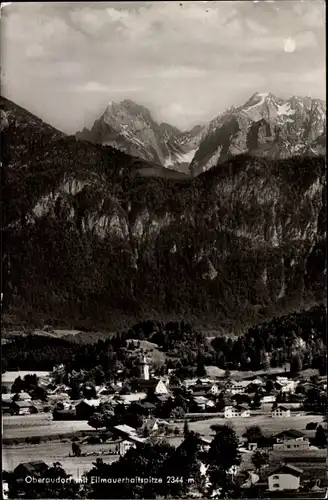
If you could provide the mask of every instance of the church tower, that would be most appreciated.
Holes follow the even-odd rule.
[[[143,379],[145,380],[149,380],[149,365],[145,356],[144,355],[142,363]]]

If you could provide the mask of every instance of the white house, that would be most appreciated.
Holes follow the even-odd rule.
[[[287,441],[293,440],[302,441],[307,441],[307,438],[305,434],[295,429],[287,429],[289,430],[284,430],[274,436],[278,444],[279,443],[283,443]]]
[[[297,380],[293,380],[289,379],[286,377],[279,377],[279,375],[276,379],[276,380],[281,386],[281,392],[286,393],[294,393],[297,385],[298,385],[299,381]]]
[[[153,418],[146,419],[143,426],[143,430],[147,430],[150,433],[157,431],[159,429],[158,420]]]
[[[194,402],[203,410],[207,409],[208,408],[213,408],[215,405],[215,403],[207,398],[202,396],[195,396],[193,399]]]
[[[300,439],[289,439],[283,442],[279,442],[274,444],[273,447],[274,450],[289,451],[300,450],[308,450],[310,446],[310,444],[308,440]]]
[[[124,395],[120,395],[116,398],[117,403],[126,405],[127,406],[133,403],[141,401],[147,398],[147,393],[143,392],[142,392],[137,393]]]
[[[210,387],[208,391],[207,390],[208,394],[216,395],[219,394],[220,391],[218,385],[214,383],[215,384],[210,384]]]
[[[3,480],[2,483],[2,498],[5,500],[7,500],[9,497],[9,486],[7,482]]]
[[[261,403],[263,404],[270,403],[274,403],[276,400],[276,395],[266,395],[261,398]]]
[[[271,410],[271,416],[274,418],[286,418],[290,417],[290,409],[280,405]]]
[[[242,418],[246,417],[250,417],[250,410],[246,407],[242,405],[237,405],[233,406],[226,406],[224,409],[224,418],[231,418],[242,417]]]
[[[150,391],[154,394],[162,395],[164,394],[168,394],[168,389],[164,382],[160,379],[138,379],[136,382],[137,387],[140,392],[146,392]]]
[[[232,395],[239,394],[243,394],[248,385],[252,382],[250,381],[242,380],[240,381],[232,381],[230,391]]]
[[[121,456],[125,455],[128,450],[133,447],[134,447],[135,449],[136,445],[134,442],[128,440],[124,440],[119,443],[119,453]]]
[[[300,487],[300,479],[303,472],[302,470],[289,464],[284,464],[274,471],[268,478],[268,487],[269,491],[277,491],[292,490],[297,491]]]

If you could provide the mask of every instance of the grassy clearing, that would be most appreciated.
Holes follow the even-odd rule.
[[[35,371],[32,370],[28,371],[6,371],[6,372],[2,374],[2,379],[1,381],[2,385],[7,384],[13,384],[16,378],[20,376],[22,379],[27,375],[35,375],[40,378],[45,378],[49,377],[51,372],[47,371]]]
[[[84,421],[53,421],[51,415],[43,414],[36,414],[38,415],[20,416],[3,416],[3,439],[11,439],[36,436],[44,437],[45,436],[71,434],[80,431],[89,431],[93,429]]]
[[[211,425],[231,425],[235,430],[237,435],[240,436],[244,433],[247,427],[256,425],[260,427],[265,435],[275,434],[287,429],[296,429],[307,434],[305,427],[308,422],[322,422],[323,417],[319,415],[309,415],[293,417],[282,419],[275,419],[265,415],[261,415],[244,418],[235,418],[231,419],[217,418],[194,422],[190,422],[189,426],[191,430],[199,433],[205,437],[209,437],[215,435],[211,429]],[[181,423],[176,425],[181,428],[185,425]]]
[[[85,471],[90,470],[97,457],[93,456],[81,457],[69,457],[71,450],[71,442],[65,443],[61,441],[42,443],[39,445],[27,445],[23,444],[12,447],[3,446],[2,452],[3,470],[13,470],[19,463],[38,460],[41,460],[50,465],[55,462],[60,462],[65,470],[75,478],[82,475]],[[111,448],[111,444],[103,445],[82,445],[82,452],[85,453],[99,451],[99,455],[107,463],[113,462],[119,458],[117,455],[103,456],[100,453],[102,451],[108,452]]]
[[[139,344],[141,346],[140,347],[139,351],[141,355],[142,350],[144,354],[150,359],[152,363],[154,363],[158,365],[162,365],[166,362],[166,357],[165,353],[161,351],[157,344],[144,340],[138,340],[132,339],[128,342],[135,344]],[[136,352],[138,351],[133,351]]]

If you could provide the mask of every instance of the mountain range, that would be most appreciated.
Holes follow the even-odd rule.
[[[326,293],[326,196],[325,158],[317,152],[291,157],[244,153],[234,156],[218,157],[218,163],[208,168],[215,151],[209,147],[206,162],[202,163],[205,140],[212,132],[222,130],[223,116],[209,126],[197,152],[199,164],[191,163],[194,169],[205,170],[195,177],[190,177],[147,159],[134,157],[111,146],[95,144],[62,133],[11,101],[1,98],[2,223],[4,314],[4,322],[39,326],[40,322],[74,328],[122,327],[136,320],[148,317],[163,319],[181,318],[228,332],[234,332],[272,316],[324,301]],[[313,142],[318,141],[322,133],[314,118],[311,123]],[[236,136],[227,134],[232,145]]]
[[[100,118],[96,120],[91,130],[85,129],[76,133],[76,137],[96,144],[110,145],[127,153],[156,163],[166,167],[188,173],[194,176],[238,154],[246,154],[276,158],[284,158],[296,155],[310,155],[325,154],[326,140],[326,106],[324,101],[307,97],[295,97],[285,100],[268,93],[255,93],[244,105],[231,108],[212,120],[208,125],[196,125],[191,131],[183,132],[166,123],[157,124],[148,109],[128,100],[117,103],[110,103]]]
[[[166,123],[156,123],[148,109],[129,100],[124,100],[119,103],[110,102],[102,115],[94,124],[90,131],[85,128],[80,132],[76,132],[76,137],[96,144],[109,145],[127,153],[155,163],[187,173],[189,165],[201,140],[205,126],[196,126],[190,131],[182,132],[175,127]]]

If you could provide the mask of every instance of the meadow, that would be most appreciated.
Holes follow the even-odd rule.
[[[52,421],[52,414],[41,414],[22,416],[3,416],[2,423],[3,421],[3,439],[14,439],[28,437],[44,437],[58,434],[62,435],[67,434],[71,434],[75,432],[92,430],[92,428],[88,425],[86,421]]]
[[[214,435],[211,426],[216,425],[229,425],[233,427],[237,435],[241,438],[247,427],[254,426],[259,426],[265,435],[275,434],[288,429],[296,429],[308,435],[308,431],[305,430],[306,424],[310,422],[322,422],[324,416],[318,415],[312,415],[292,416],[288,418],[273,418],[268,415],[260,415],[243,418],[234,418],[232,419],[216,418],[198,421],[189,423],[190,430],[192,430],[207,438]],[[176,425],[181,428],[183,427],[183,423]]]
[[[2,451],[2,470],[13,470],[19,463],[40,460],[50,465],[55,462],[59,462],[63,467],[67,473],[71,474],[76,480],[86,471],[90,470],[97,457],[93,456],[75,457],[68,456],[72,452],[71,442],[55,441],[49,441],[34,445],[27,445],[23,443],[15,446],[3,446]],[[110,463],[118,459],[118,455],[101,456],[101,452],[104,451],[108,452],[112,447],[109,443],[104,445],[82,445],[82,453],[88,453],[97,451],[105,463]]]

